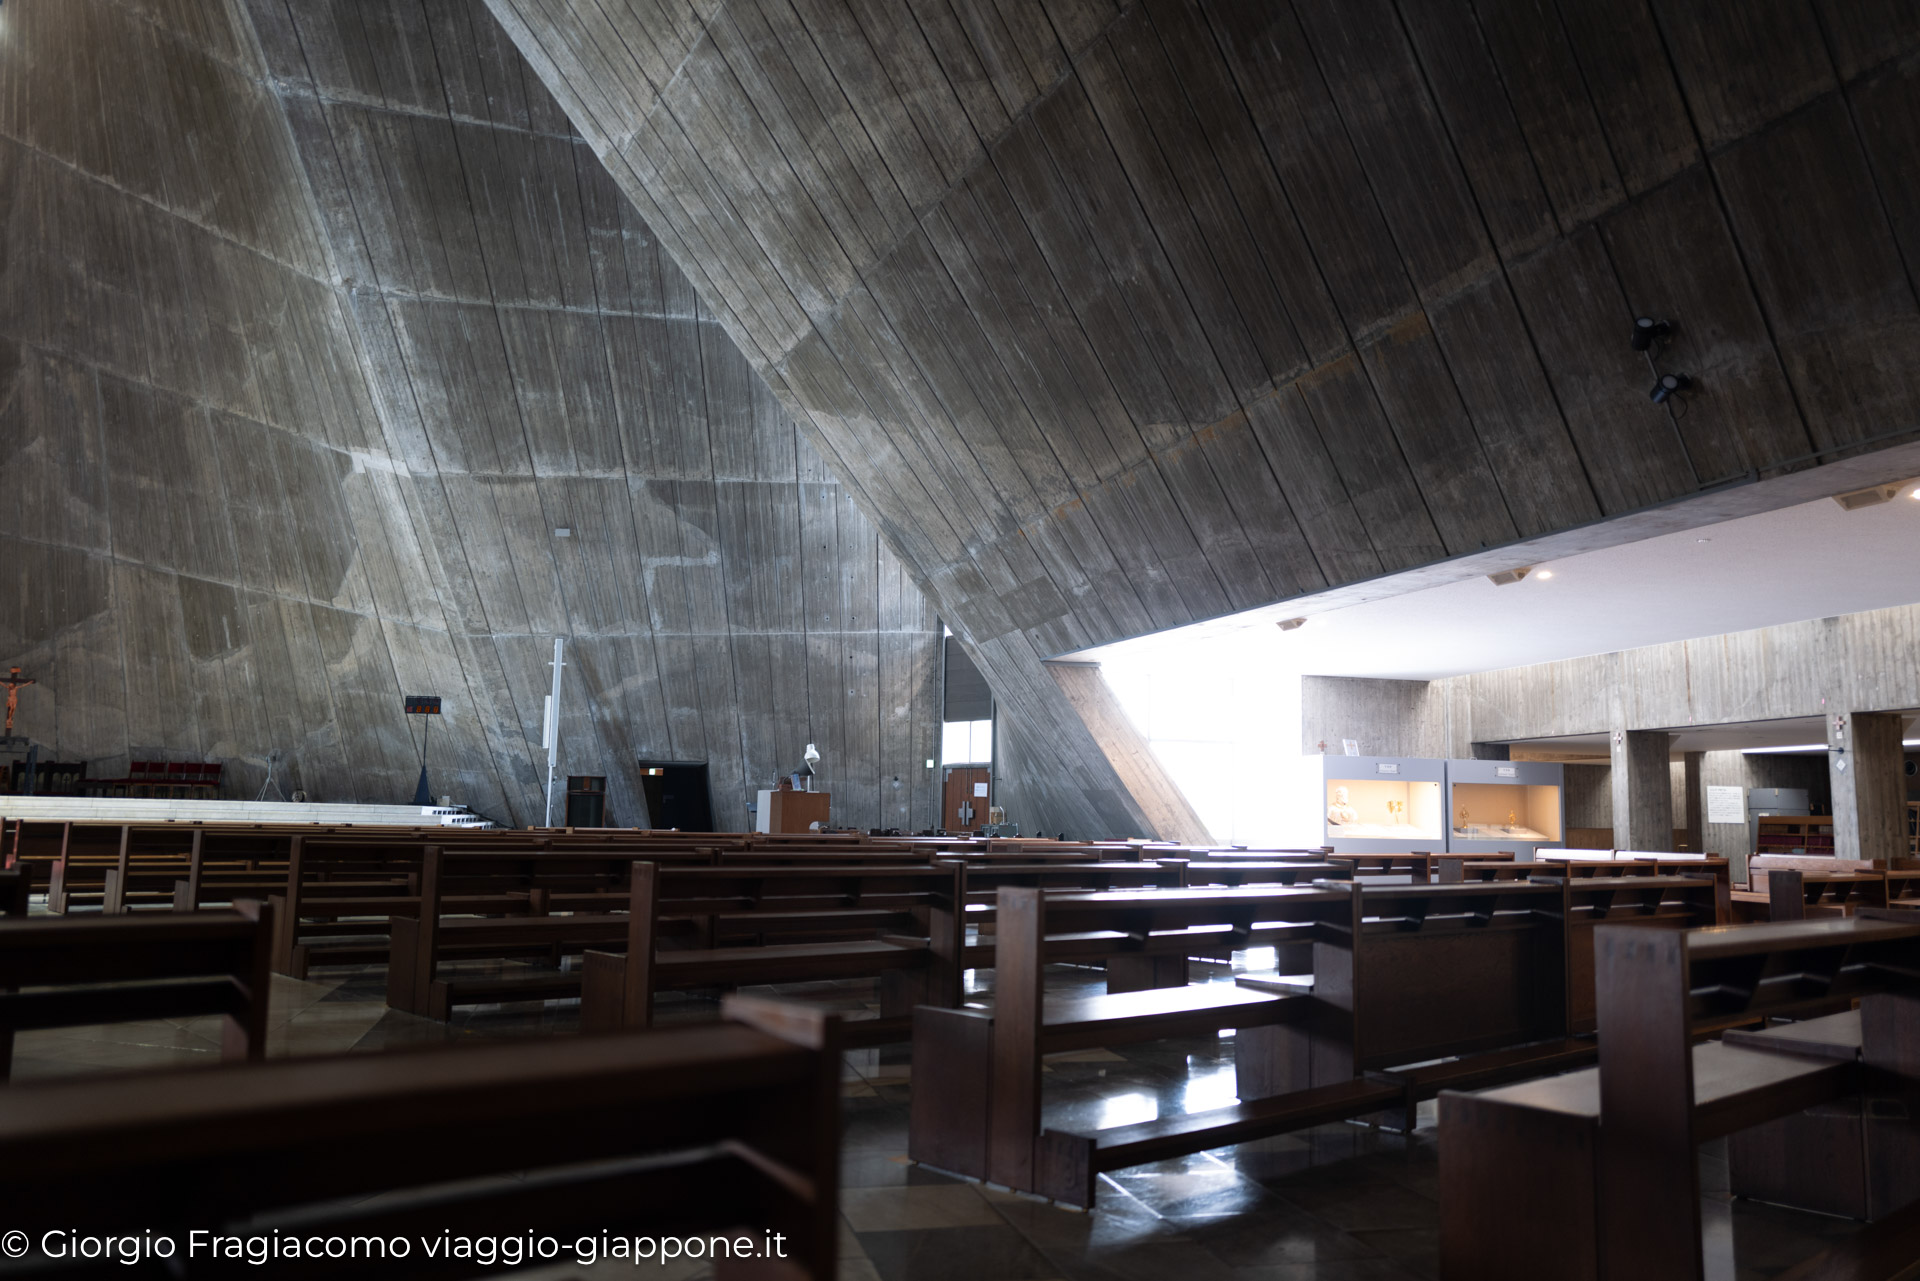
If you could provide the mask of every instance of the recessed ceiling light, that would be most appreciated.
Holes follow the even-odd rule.
[[[1849,512],[1884,503],[1896,497],[1902,485],[1881,485],[1832,496],[1832,501]]]
[[[1696,538],[1696,542],[1702,544],[1709,543],[1712,539],[1705,537]]]
[[[1543,580],[1550,579],[1554,577],[1553,571],[1547,570],[1543,570],[1537,572],[1537,577]]]

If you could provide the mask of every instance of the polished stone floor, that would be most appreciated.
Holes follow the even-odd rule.
[[[843,1277],[846,1281],[1308,1281],[1376,1281],[1437,1277],[1438,1175],[1432,1103],[1411,1138],[1342,1123],[1102,1177],[1095,1211],[1078,1213],[913,1166],[905,1158],[911,1071],[906,1047],[849,1054],[844,1082]],[[469,1008],[446,1025],[386,1009],[382,970],[335,970],[309,983],[275,977],[270,1055],[363,1051],[449,1039],[572,1033],[578,1026],[576,1003]],[[1048,1124],[1113,1125],[1229,1102],[1233,1091],[1231,1038],[1054,1055],[1045,1066]],[[1702,1151],[1709,1281],[1769,1278],[1817,1249],[1821,1238],[1854,1230],[1848,1222],[1729,1199],[1721,1146]],[[20,1034],[15,1049],[15,1080],[218,1060],[218,1020],[198,1018]],[[856,1013],[873,1008],[870,983],[787,989]],[[688,998],[663,1004],[662,1021],[713,1017],[712,1004]],[[1060,969],[1049,980],[1062,993],[1100,990],[1095,973]],[[658,1281],[690,1281],[708,1274],[696,1267],[648,1267]],[[631,1265],[606,1263],[584,1275],[577,1267],[541,1272],[545,1277],[612,1274]]]

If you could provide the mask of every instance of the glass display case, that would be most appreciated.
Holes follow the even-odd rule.
[[[1561,847],[1564,843],[1563,808],[1564,767],[1559,763],[1456,760],[1447,762],[1447,804],[1448,850],[1455,853],[1491,853],[1510,851],[1523,860],[1531,859],[1536,849]]]
[[[1300,758],[1298,784],[1287,789],[1287,803],[1312,821],[1302,823],[1301,843],[1331,846],[1338,853],[1440,852],[1445,849],[1446,834],[1443,802],[1445,771],[1444,761],[1403,758],[1318,755]]]

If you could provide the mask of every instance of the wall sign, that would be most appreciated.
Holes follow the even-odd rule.
[[[1744,824],[1747,820],[1744,789],[1738,786],[1711,786],[1707,787],[1707,810],[1706,821],[1713,823],[1725,823]]]
[[[1400,772],[1398,763],[1376,763],[1376,770],[1378,774],[1387,775],[1396,775]]]
[[[1510,766],[1496,766],[1495,771],[1496,777],[1503,778],[1517,778],[1517,767],[1509,765]]]

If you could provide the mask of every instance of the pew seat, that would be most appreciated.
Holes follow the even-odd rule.
[[[1367,1071],[1366,1077],[1402,1090],[1403,1129],[1412,1130],[1418,1102],[1438,1097],[1443,1090],[1480,1090],[1585,1067],[1597,1061],[1598,1047],[1592,1038],[1572,1037],[1409,1067]]]
[[[1301,993],[1267,993],[1225,984],[1203,984],[1065,999],[1049,999],[1044,1003],[1041,1025],[1041,1053],[1047,1054],[1173,1038],[1205,1036],[1224,1029],[1275,1025],[1302,1017],[1307,998]]]
[[[570,925],[581,917],[523,918],[511,921],[457,920],[443,923],[444,936],[450,941],[441,954],[458,960],[462,940],[477,939],[469,954],[496,958],[513,951],[522,955],[545,955],[553,945],[581,944],[587,958],[583,967],[574,971],[542,970],[519,973],[435,976],[429,987],[425,1016],[445,1021],[457,1006],[582,997],[588,970],[595,972],[594,998],[611,1000],[625,996],[619,986],[626,969],[624,956],[587,949],[581,941],[609,942],[626,938],[626,917],[618,916],[580,926]],[[656,988],[677,990],[823,981],[869,977],[885,970],[919,968],[925,964],[926,940],[901,938],[790,943],[663,952],[656,961]],[[583,1023],[594,1030],[615,1026],[583,1011]],[[902,1018],[890,1030],[904,1035],[907,1024]],[[856,1023],[866,1036],[877,1030]]]
[[[1169,1116],[1089,1133],[1046,1129],[1039,1138],[1035,1151],[1036,1174],[1042,1193],[1059,1202],[1084,1208],[1093,1205],[1095,1181],[1099,1174],[1361,1116],[1396,1104],[1402,1095],[1398,1086],[1356,1078],[1277,1096],[1241,1101],[1229,1106]]]

